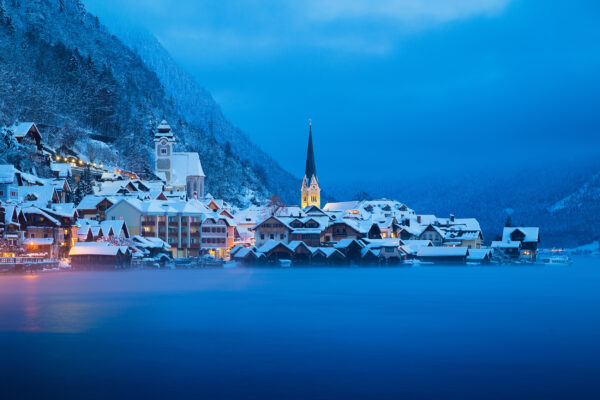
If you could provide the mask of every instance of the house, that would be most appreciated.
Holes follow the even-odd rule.
[[[379,239],[370,239],[366,238],[362,240],[365,244],[365,249],[375,250],[379,250],[379,258],[383,261],[390,263],[398,263],[402,260],[406,258],[407,252],[400,246],[403,244],[400,239],[389,238]]]
[[[440,246],[443,244],[445,236],[445,232],[437,226],[433,224],[429,224],[423,228],[421,232],[417,237],[418,240],[427,240],[432,242],[434,246]]]
[[[116,246],[106,242],[98,243],[77,243],[69,250],[69,257],[71,261],[71,266],[73,270],[102,269],[107,269],[128,268],[130,265],[132,253],[130,249],[126,246]]]
[[[281,259],[293,260],[292,259],[294,255],[294,250],[292,249],[286,244],[282,242],[274,240],[269,240],[256,250],[256,251],[265,255],[267,261],[273,263]]]
[[[331,247],[318,247],[320,248],[315,248],[311,257],[311,264],[342,264],[346,262],[346,258],[344,254],[339,250],[335,248]]]
[[[417,258],[422,261],[446,264],[465,264],[469,255],[469,249],[465,247],[438,247],[434,246],[432,247],[421,247],[417,253]]]
[[[516,259],[520,258],[521,252],[522,243],[519,241],[514,241],[510,240],[502,241],[492,241],[491,246],[495,254],[502,258]]]
[[[51,210],[39,208],[31,205],[22,208],[26,224],[26,230],[23,240],[28,252],[33,253],[46,253],[49,258],[60,258],[66,256],[73,241],[72,218],[67,218],[63,219],[59,214],[52,213]],[[38,241],[35,239],[48,239],[44,241]]]
[[[19,206],[15,204],[0,202],[0,239],[3,239],[5,244],[5,250],[11,250],[12,252],[16,251],[19,245],[24,238],[24,234],[26,225],[26,220]]]
[[[293,228],[290,226],[279,217],[274,216],[270,216],[257,224],[253,229],[255,233],[255,245],[260,248],[266,243],[274,240],[286,243],[288,243],[290,238],[290,234]]]
[[[539,227],[505,227],[503,230],[502,241],[516,241],[521,243],[521,258],[535,260],[537,252],[538,245],[540,241]]]
[[[96,220],[102,220],[106,219],[106,210],[113,206],[118,201],[116,196],[88,195],[81,200],[77,206],[77,210],[81,218]]]
[[[362,255],[362,251],[365,246],[361,241],[354,239],[343,239],[336,243],[335,243],[333,247],[343,253],[348,261],[357,261],[361,259]]]
[[[13,133],[13,135],[18,143],[25,144],[30,144],[35,145],[40,152],[42,149],[42,143],[41,145],[42,138],[41,134],[35,123],[31,122],[23,122],[21,123],[17,123],[8,129]]]

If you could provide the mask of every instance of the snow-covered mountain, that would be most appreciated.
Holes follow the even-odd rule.
[[[261,164],[237,149],[247,138],[228,123],[208,93],[196,85],[177,100],[168,94],[189,83],[189,76],[182,74],[182,82],[175,79],[179,73],[169,61],[168,54],[156,50],[164,64],[161,71],[159,61],[144,60],[104,27],[98,18],[88,13],[80,0],[0,0],[0,125],[11,125],[17,121],[36,121],[45,133],[45,141],[53,145],[71,145],[94,138],[109,143],[120,166],[138,171],[151,168],[153,164],[152,137],[156,125],[164,116],[177,134],[179,148],[199,152],[207,175],[206,186],[209,193],[236,203],[267,199],[279,186],[283,195],[298,183],[272,161]],[[248,145],[250,155],[255,148]]]
[[[195,80],[190,74],[177,64],[166,50],[152,34],[143,28],[134,26],[130,23],[111,19],[107,24],[108,28],[133,51],[140,56],[145,65],[155,72],[164,86],[167,95],[172,101],[178,112],[190,123],[208,134],[243,160],[249,162],[265,181],[270,191],[289,201],[297,201],[298,191],[301,182],[282,168],[267,154],[254,144],[246,134],[227,119],[210,93]]]

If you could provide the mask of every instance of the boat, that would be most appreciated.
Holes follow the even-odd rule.
[[[546,265],[571,265],[574,261],[569,257],[565,255],[558,255],[556,256],[551,256],[546,259],[545,259],[541,261]]]

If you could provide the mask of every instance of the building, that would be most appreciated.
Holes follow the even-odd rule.
[[[14,166],[10,165],[0,165],[0,201],[4,202],[11,201],[18,202],[18,187],[22,185],[21,173]]]
[[[164,119],[158,127],[154,137],[155,147],[155,169],[157,176],[162,177],[173,192],[185,191],[188,199],[199,198],[204,197],[204,181],[205,177],[199,157],[198,153],[188,152],[174,152],[173,148],[176,141],[170,126]]]
[[[15,124],[11,127],[9,129],[13,134],[18,143],[23,144],[30,144],[36,146],[38,150],[42,151],[42,145],[41,143],[42,139],[41,134],[35,123],[31,122],[24,122]]]
[[[321,190],[317,179],[315,161],[312,138],[312,123],[309,123],[309,136],[305,172],[302,182],[301,193],[301,206],[303,209],[309,206],[315,206],[320,207],[320,194]]]
[[[228,245],[234,242],[228,238],[234,233],[232,219],[209,208],[198,200],[185,201],[181,200],[141,200],[133,198],[124,197],[106,211],[107,221],[124,220],[128,228],[130,235],[137,235],[160,238],[170,245],[174,258],[196,257],[209,254],[217,258],[228,258]]]
[[[512,241],[521,243],[520,250],[520,257],[524,259],[535,259],[537,251],[538,243],[540,242],[539,227],[505,227],[503,230],[502,241],[507,242]]]

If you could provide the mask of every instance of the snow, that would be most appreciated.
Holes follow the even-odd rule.
[[[26,136],[32,127],[35,127],[38,132],[39,132],[39,130],[35,124],[36,123],[30,122],[22,122],[20,123],[14,124],[13,126],[9,128],[13,133],[15,137],[19,137],[20,138]]]
[[[5,165],[0,165],[0,184],[11,184],[15,182],[15,175],[20,172],[12,165],[8,164],[3,164]]]
[[[69,256],[89,255],[106,256],[115,256],[120,253],[125,254],[129,249],[125,246],[114,246],[109,243],[105,242],[97,243],[81,243],[79,242],[74,244],[69,253]]]
[[[539,242],[539,228],[535,227],[505,227],[503,230],[502,241],[506,242],[511,240],[511,234],[518,230],[523,233],[524,233],[525,237],[523,242]]]
[[[421,247],[417,253],[417,257],[463,257],[468,255],[469,249],[465,247]]]
[[[492,241],[491,246],[493,248],[500,248],[498,249],[507,248],[520,248],[521,244],[521,242],[508,240],[504,240],[502,241]]]
[[[56,173],[59,178],[67,178],[72,175],[71,166],[70,164],[66,163],[51,163],[50,167],[52,171]]]
[[[172,179],[171,184],[174,186],[186,186],[186,178],[189,176],[194,176],[205,177],[198,153],[190,152],[174,152],[172,158]]]

